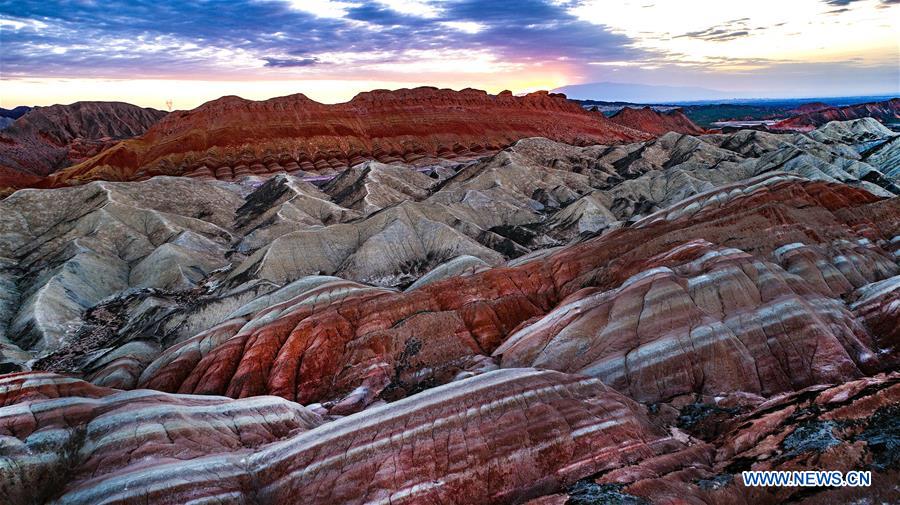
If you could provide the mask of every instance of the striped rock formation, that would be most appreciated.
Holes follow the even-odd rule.
[[[122,140],[143,134],[167,113],[161,111],[119,102],[78,102],[68,105],[57,105],[33,108],[0,132],[0,194],[6,193],[8,188],[39,186],[44,184],[42,177],[92,157]]]
[[[52,374],[24,373],[0,377],[0,427],[0,447],[0,489],[9,503],[40,503],[64,493],[75,483],[100,479],[128,468],[145,468],[149,465],[176,464],[212,454],[232,454],[251,451],[258,447],[316,427],[324,422],[320,416],[299,405],[275,397],[259,397],[237,401],[226,398],[206,396],[181,396],[149,391],[124,392],[92,386],[84,382]]]
[[[737,133],[693,136],[671,133],[650,141],[610,146],[575,146],[537,138],[523,139],[485,159],[426,167],[369,161],[333,177],[250,176],[231,181],[176,176],[18,192],[0,203],[0,375],[0,391],[0,503],[580,503],[669,503],[674,504],[892,502],[900,469],[898,420],[898,365],[900,208],[893,162],[897,137],[869,120],[830,124],[806,134]],[[872,469],[875,485],[864,489],[748,489],[738,480],[745,469]]]
[[[775,265],[757,259],[737,249],[714,247],[704,240],[685,243],[647,261],[646,269],[631,277],[614,290],[584,289],[566,299],[548,315],[513,334],[495,351],[504,367],[532,366],[594,376],[638,400],[648,402],[667,401],[682,394],[712,394],[741,391],[762,395],[861,376],[860,369],[871,370],[875,356],[870,338],[841,301],[817,294],[809,285]]]
[[[119,392],[89,386],[74,380],[43,374],[10,375],[2,379],[2,398],[30,398],[28,402],[0,408],[0,440],[5,451],[0,463],[4,496],[20,504],[51,499],[60,504],[101,504],[132,503],[177,504],[203,500],[227,503],[510,503],[558,491],[580,479],[678,449],[682,444],[651,425],[643,408],[597,381],[548,371],[523,369],[497,371],[430,390],[412,399],[396,402],[323,424],[321,417],[298,405],[269,396],[234,401],[216,397],[172,395],[148,391]]]
[[[895,122],[900,119],[900,98],[893,99],[881,102],[873,102],[841,107],[830,107],[809,111],[773,124],[770,128],[778,130],[788,130],[809,131],[832,121],[845,121],[869,117],[885,122]]]
[[[681,433],[688,443],[686,448],[580,481],[563,493],[557,493],[534,500],[528,504],[601,503],[674,503],[694,505],[771,505],[790,503],[826,505],[836,503],[893,503],[896,499],[900,466],[895,449],[898,438],[896,415],[900,412],[900,374],[894,373],[828,385],[819,385],[766,400],[757,397],[739,407],[723,398],[716,403],[697,405],[707,412],[723,412],[716,422],[722,434],[707,437],[705,443]],[[744,485],[741,473],[746,470],[807,471],[837,471],[864,470],[872,472],[872,485],[867,487],[749,487]]]
[[[613,143],[646,139],[647,135],[591,115],[561,95],[538,92],[519,98],[506,91],[494,96],[472,88],[461,91],[425,88],[364,92],[348,102],[334,105],[320,104],[300,94],[256,102],[230,96],[211,101],[195,109],[173,113],[141,137],[120,144],[98,156],[54,176],[49,183],[58,185],[91,180],[141,180],[159,174],[225,179],[282,172],[335,172],[372,159],[382,162],[413,162],[426,159],[462,157],[496,152],[522,138],[540,136],[575,144]]]
[[[608,118],[614,123],[658,136],[670,132],[694,135],[699,135],[705,133],[704,129],[697,125],[679,109],[662,112],[657,112],[648,106],[640,108],[625,107]]]
[[[873,336],[874,349],[887,361],[897,363],[900,358],[897,351],[900,347],[900,276],[895,276],[890,278],[868,284],[853,292],[850,296],[850,307]]]
[[[775,175],[706,193],[594,239],[507,266],[427,285],[406,293],[387,293],[364,299],[354,299],[317,311],[279,309],[279,315],[263,324],[232,330],[231,336],[202,357],[181,365],[183,379],[173,381],[171,374],[153,374],[142,377],[142,387],[187,393],[224,394],[235,397],[270,393],[304,403],[321,402],[341,412],[357,410],[379,398],[395,399],[453,379],[459,373],[484,370],[483,356],[494,352],[520,326],[525,334],[543,327],[537,322],[582,288],[610,291],[654,265],[654,256],[670,254],[672,264],[701,250],[678,247],[686,241],[701,239],[713,244],[725,241],[750,255],[766,257],[785,244],[858,239],[862,234],[874,243],[884,243],[899,232],[897,199],[883,200],[845,185],[809,182],[792,176]],[[764,344],[758,335],[784,339],[785,346],[794,338],[812,347],[823,344],[817,365],[799,351],[797,370],[780,373],[774,361],[789,354],[771,353],[748,341],[745,345],[754,349],[734,366],[716,368],[719,379],[688,373],[676,393],[701,392],[703,383],[725,385],[735,371],[770,363],[776,375],[751,389],[769,393],[808,385],[814,381],[856,376],[877,365],[868,336],[842,304],[824,296],[799,277],[790,276],[777,265],[756,262],[741,252],[725,254],[732,268],[747,268],[747,272],[711,284],[702,272],[715,270],[717,262],[689,265],[673,288],[694,278],[709,284],[707,293],[684,324],[690,328],[690,318],[713,325],[717,332],[730,331]],[[673,391],[660,391],[652,381],[630,392],[639,398],[668,397]],[[754,292],[727,303],[715,301],[716,291],[735,293],[752,287]],[[664,373],[652,353],[637,354],[651,367],[647,377]],[[687,340],[710,340],[713,330],[683,334]],[[668,324],[663,300],[658,324]],[[731,330],[723,323],[730,315],[738,318]],[[775,323],[789,315],[797,325]],[[739,232],[750,228],[761,230],[751,236]],[[804,336],[788,335],[802,328]]]
[[[96,182],[73,188],[21,192],[0,203],[0,370],[23,370],[30,359],[41,357],[38,368],[96,376],[113,363],[123,366],[102,382],[115,387],[132,387],[145,366],[167,348],[227,321],[237,307],[308,276],[329,275],[397,290],[449,275],[463,275],[565,244],[625,227],[663,208],[682,213],[700,204],[694,195],[722,188],[720,198],[727,198],[737,181],[783,169],[806,178],[847,184],[881,197],[892,195],[889,164],[862,153],[889,150],[897,138],[866,121],[828,125],[807,135],[774,135],[761,132],[692,136],[671,133],[652,141],[618,146],[572,146],[543,139],[525,139],[491,157],[474,163],[441,166],[421,173],[407,165],[361,164],[319,187],[287,174],[229,182],[182,177],[159,177],[149,181],[125,183]],[[860,230],[832,240],[809,237],[778,243],[775,260],[787,271],[801,276],[827,297],[840,296],[896,272],[895,261],[882,243],[865,243],[867,235]],[[889,212],[881,216],[884,227],[893,221]]]

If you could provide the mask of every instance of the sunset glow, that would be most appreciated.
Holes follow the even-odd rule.
[[[322,102],[341,102],[363,90],[431,85],[454,88],[477,87],[494,93],[508,88],[516,93],[595,81],[696,86],[720,90],[739,96],[805,96],[811,88],[825,95],[895,93],[900,89],[900,8],[895,0],[764,0],[743,4],[705,0],[671,1],[530,0],[523,2],[477,2],[466,0],[387,0],[372,2],[323,0],[271,0],[240,2],[74,2],[61,9],[56,2],[0,1],[0,75],[0,106],[43,105],[93,99],[112,99],[161,108],[167,99],[186,109],[228,93],[256,99],[300,92]]]

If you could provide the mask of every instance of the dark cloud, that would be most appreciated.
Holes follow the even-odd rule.
[[[749,31],[745,30],[732,31],[725,29],[711,29],[706,30],[686,33],[675,37],[676,38],[696,38],[711,41],[725,41],[740,38],[749,35]]]
[[[673,38],[693,38],[716,42],[732,40],[747,36],[753,31],[765,30],[765,27],[749,28],[747,23],[751,20],[748,18],[741,18],[728,21],[720,25],[703,30],[688,32]]]
[[[842,7],[844,8],[834,10],[827,12],[830,14],[836,14],[846,12],[850,10],[849,8],[845,8],[856,2],[862,1],[864,0],[822,0],[828,5],[838,7]],[[895,5],[900,4],[900,0],[880,0],[880,4],[879,7],[887,7],[891,5]]]
[[[314,65],[318,63],[318,58],[276,58],[264,57],[266,67],[305,67]]]

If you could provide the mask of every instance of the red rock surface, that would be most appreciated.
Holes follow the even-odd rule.
[[[340,170],[369,159],[412,162],[427,157],[450,158],[496,151],[522,138],[540,136],[575,144],[615,143],[647,139],[648,135],[615,124],[588,113],[562,95],[537,92],[519,98],[506,91],[496,96],[474,89],[459,91],[431,88],[363,92],[349,102],[333,105],[320,104],[299,94],[255,102],[228,95],[192,110],[175,112],[139,138],[124,142],[94,158],[54,176],[53,184],[65,184],[88,180],[137,180],[159,174],[183,175],[227,179],[252,174],[263,175],[279,171],[325,171]]]
[[[321,425],[321,418],[301,406],[270,396],[235,401],[214,397],[169,395],[152,391],[116,392],[106,389],[102,397],[63,396],[73,388],[64,377],[20,375],[5,378],[8,394],[37,387],[34,382],[57,383],[60,399],[35,399],[19,408],[0,410],[0,439],[19,464],[2,469],[5,495],[20,503],[55,498],[68,504],[135,503],[179,504],[201,499],[245,503],[511,503],[558,491],[584,477],[628,465],[681,448],[681,444],[651,425],[643,408],[597,381],[548,371],[523,369],[497,371],[430,390],[412,399],[400,401]]]
[[[890,502],[896,494],[900,375],[871,375],[896,366],[897,288],[896,238],[900,233],[900,202],[846,185],[775,173],[705,192],[604,234],[514,260],[507,265],[450,277],[404,293],[326,276],[287,297],[244,301],[221,324],[173,345],[147,367],[131,351],[88,378],[101,383],[153,388],[125,392],[53,374],[32,372],[0,376],[0,496],[13,503],[185,503],[195,500],[231,503],[560,503],[607,499],[682,504]],[[748,489],[739,482],[741,470],[873,469],[875,486],[865,489]],[[591,374],[596,377],[518,367],[531,364]],[[625,373],[602,373],[618,361],[627,353]]]
[[[900,363],[900,357],[898,353],[900,349],[900,275],[864,286],[849,296],[852,301],[850,306],[863,324],[875,338],[873,343],[876,350],[887,361],[894,363]]]
[[[763,395],[861,376],[861,369],[871,369],[875,358],[868,335],[841,302],[815,293],[810,285],[773,264],[759,260],[739,250],[714,247],[706,241],[691,241],[646,261],[644,270],[625,281],[618,289],[607,291],[595,288],[586,288],[565,299],[553,312],[510,336],[497,351],[503,367],[532,366],[595,376],[639,401],[653,402],[666,401],[683,394],[712,394],[740,391]]]
[[[865,503],[895,503],[897,496],[897,484],[900,474],[895,446],[898,440],[897,416],[900,412],[900,374],[894,373],[831,385],[814,386],[799,392],[778,396],[759,404],[747,414],[729,417],[722,427],[724,434],[709,440],[716,453],[711,465],[691,457],[690,450],[645,461],[635,467],[612,472],[596,480],[601,483],[623,485],[622,492],[642,498],[652,503],[671,503],[704,505],[801,503],[806,504]],[[809,470],[837,471],[872,470],[871,487],[817,488],[744,486],[741,474],[744,470],[804,471]]]
[[[548,504],[595,497],[642,499],[651,503],[708,504],[844,503],[866,498],[889,504],[895,496],[898,462],[895,449],[900,398],[900,374],[878,375],[835,385],[819,385],[767,399],[745,398],[743,411],[720,419],[716,435],[690,425],[665,431],[644,408],[594,379],[531,369],[505,369],[437,387],[412,398],[328,422],[304,407],[271,396],[240,400],[142,391],[122,392],[51,374],[23,373],[0,378],[0,438],[4,451],[0,466],[0,492],[14,504],[54,500],[71,504],[128,503],[178,504],[200,499],[230,502],[300,503],[517,503]],[[749,488],[741,484],[743,470],[872,470],[874,484],[868,488]],[[735,404],[721,397],[704,408],[728,409]]]
[[[815,112],[826,109],[831,108],[831,106],[825,103],[821,102],[811,102],[800,105],[791,111],[793,114],[797,115]]]
[[[304,305],[281,307],[277,317],[233,331],[206,354],[177,365],[178,373],[158,371],[142,378],[141,386],[163,390],[241,397],[258,394],[273,394],[305,403],[321,402],[341,412],[356,411],[378,398],[399,398],[435,384],[445,383],[460,373],[484,370],[483,355],[493,353],[523,322],[534,323],[583,287],[609,291],[652,265],[654,256],[679,253],[678,245],[701,238],[712,244],[726,243],[756,257],[767,257],[780,246],[797,242],[819,244],[865,237],[876,243],[898,234],[898,200],[882,200],[864,191],[839,184],[820,183],[778,174],[702,194],[648,217],[633,225],[522,264],[435,283],[408,293],[381,293],[346,300],[313,313]],[[769,339],[799,338],[811,346],[828,341],[828,349],[821,349],[820,364],[810,368],[810,357],[796,353],[800,376],[817,367],[824,373],[796,380],[775,371],[766,392],[807,386],[816,376],[829,379],[858,376],[860,366],[877,367],[877,360],[865,355],[870,343],[860,326],[839,306],[821,309],[796,301],[807,315],[774,326],[764,318],[754,330],[751,319],[744,322],[748,332],[770,332]],[[778,320],[796,314],[794,309],[777,301],[798,294],[815,297],[813,287],[798,280],[770,281],[775,267],[748,265],[748,281],[765,292],[720,310],[720,314],[745,311]],[[650,384],[630,391],[639,397],[666,396]],[[772,354],[750,353],[744,365],[760,366]],[[704,380],[725,386],[729,377],[689,377],[691,385]],[[716,374],[731,374],[743,368],[717,367]],[[647,377],[665,372],[651,366]],[[805,337],[787,336],[801,330]],[[739,284],[720,288],[740,290]],[[166,352],[159,360],[172,360]]]
[[[900,98],[896,98],[883,102],[874,102],[843,107],[833,107],[815,110],[797,115],[774,124],[769,128],[777,130],[789,130],[810,131],[831,121],[840,121],[872,117],[881,121],[895,122],[900,120]]]
[[[608,119],[615,123],[630,128],[649,133],[655,136],[663,135],[672,131],[683,134],[696,135],[707,133],[704,129],[698,126],[679,109],[663,112],[658,112],[647,106],[642,108],[625,107]]]
[[[96,155],[120,140],[142,134],[151,126],[165,116],[165,112],[118,102],[77,102],[69,105],[57,105],[35,108],[21,117],[12,125],[0,132],[0,176],[9,175],[0,180],[0,186],[8,184],[32,184],[30,177],[47,175]],[[18,180],[12,176],[17,173],[22,175]]]

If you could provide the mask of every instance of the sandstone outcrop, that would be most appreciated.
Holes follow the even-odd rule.
[[[900,118],[900,97],[881,102],[874,102],[842,107],[821,108],[805,112],[798,115],[781,121],[771,126],[772,129],[783,130],[809,131],[832,121],[845,121],[869,117],[882,121],[897,122]]]
[[[337,174],[247,175],[224,181],[209,177],[154,177],[143,182],[94,182],[67,188],[21,190],[0,202],[0,457],[0,495],[17,503],[181,503],[195,501],[238,503],[680,503],[684,504],[890,502],[896,491],[900,378],[896,373],[900,309],[900,200],[897,196],[897,136],[871,118],[827,125],[807,133],[664,134],[650,141],[579,147],[542,138],[524,138],[490,156],[425,164],[366,161]],[[742,470],[873,470],[873,487],[851,489],[747,488],[741,481]]]
[[[185,503],[196,500],[326,503],[420,503],[424,501],[450,501],[456,503],[510,503],[556,491],[594,473],[611,470],[678,447],[679,443],[649,423],[643,408],[597,381],[553,372],[526,369],[497,371],[436,388],[407,401],[400,401],[326,423],[310,410],[279,398],[261,397],[235,401],[215,397],[175,395],[146,391],[120,392],[101,390],[59,377],[26,374],[6,376],[3,399],[28,400],[31,411],[14,405],[0,410],[0,437],[11,450],[0,462],[5,495],[23,503],[51,498],[67,504],[128,503],[138,499],[148,503]],[[48,395],[28,392],[41,387],[53,390]],[[28,453],[34,457],[14,462]]]
[[[300,94],[256,102],[229,95],[189,111],[177,111],[140,137],[127,142],[52,177],[54,185],[94,180],[139,180],[160,174],[226,179],[283,172],[333,173],[372,159],[385,163],[484,155],[501,149],[524,137],[541,136],[568,143],[581,144],[612,143],[645,139],[647,135],[588,113],[562,95],[537,92],[519,98],[506,91],[496,96],[472,89],[456,91],[426,87],[393,91],[374,91],[359,94],[349,102],[333,105],[320,104]]]
[[[643,131],[658,136],[670,132],[674,132],[692,135],[699,135],[705,133],[704,129],[698,126],[679,109],[662,112],[657,112],[648,106],[640,108],[625,107],[610,117],[610,121],[636,130]]]
[[[40,178],[94,156],[121,140],[143,134],[155,123],[165,116],[165,112],[118,102],[77,102],[72,104],[33,108],[0,132],[0,187],[24,187],[41,184]]]
[[[632,276],[613,291],[585,288],[562,301],[552,312],[513,334],[495,352],[504,367],[532,366],[594,376],[640,401],[657,402],[688,394],[711,394],[740,391],[769,396],[776,392],[861,376],[861,369],[871,371],[875,357],[869,337],[840,301],[815,294],[809,285],[769,262],[761,261],[737,249],[712,247],[707,241],[688,242],[647,260],[644,270]]]
[[[163,177],[140,183],[95,183],[64,190],[24,191],[2,202],[3,257],[7,258],[0,271],[11,287],[0,305],[0,328],[6,336],[7,366],[21,366],[29,353],[50,354],[51,369],[95,373],[107,361],[119,362],[111,347],[139,339],[131,348],[142,364],[114,386],[133,385],[142,368],[167,347],[226,321],[229,314],[245,303],[310,275],[336,275],[353,281],[393,288],[420,287],[437,278],[469,274],[512,258],[529,259],[528,254],[625,227],[662,208],[685,201],[679,208],[696,206],[693,195],[722,188],[752,176],[782,170],[825,181],[842,181],[886,197],[895,179],[883,165],[870,164],[869,151],[888,152],[897,138],[869,119],[844,124],[834,123],[807,135],[776,135],[753,131],[695,137],[671,133],[653,141],[619,146],[576,147],[541,139],[525,139],[486,160],[420,171],[407,165],[362,164],[320,187],[285,174],[264,179],[249,177],[239,183]],[[892,273],[891,259],[880,256],[881,244],[859,244],[855,235],[841,243],[799,242],[804,248],[778,253],[779,266],[802,277],[825,296],[841,296]],[[104,349],[108,356],[77,366],[52,354],[69,338],[93,343],[80,351]],[[65,201],[65,214],[47,203]],[[857,139],[866,145],[860,151],[851,147]]]
[[[587,286],[609,291],[651,267],[654,256],[670,254],[679,260],[689,256],[676,246],[693,238],[715,243],[726,240],[751,255],[771,255],[780,245],[809,241],[809,230],[833,241],[858,237],[856,229],[866,229],[873,242],[897,232],[897,218],[880,221],[878,216],[896,215],[898,203],[847,187],[776,175],[703,194],[685,203],[647,217],[629,227],[553,252],[541,259],[430,284],[410,292],[355,299],[311,313],[304,307],[279,309],[278,319],[233,330],[223,343],[203,357],[184,380],[173,382],[168,376],[142,377],[142,386],[169,391],[217,394],[239,397],[257,394],[274,394],[303,403],[324,402],[341,410],[358,410],[382,395],[403,397],[431,384],[447,382],[460,373],[484,370],[483,355],[511,346],[503,342],[523,323],[522,333],[541,331],[540,319],[558,307],[568,315],[564,300]],[[721,267],[725,271],[748,268],[730,283],[715,283],[702,297],[693,324],[686,320],[686,343],[698,338],[712,344],[728,333],[734,346],[755,348],[747,353],[732,351],[734,364],[721,366],[704,378],[701,358],[696,371],[685,371],[684,389],[677,391],[657,391],[652,375],[669,374],[651,366],[647,383],[627,392],[643,400],[701,391],[704,383],[726,390],[742,388],[769,393],[842,377],[854,377],[880,366],[871,349],[870,337],[840,302],[817,293],[811,285],[773,265],[755,263],[738,251],[733,261],[751,261],[746,267]],[[802,350],[792,357],[753,352],[771,352],[749,340],[760,334],[798,340],[783,346],[796,348],[805,338],[811,348],[820,348],[821,364]],[[727,385],[736,371],[750,366],[746,381],[762,374],[772,381],[769,385]],[[686,266],[700,270],[675,283],[706,280],[705,268],[715,268],[715,263]],[[743,294],[726,306],[716,300],[718,289],[733,289]],[[734,231],[748,227],[764,230],[760,235],[736,239]],[[753,372],[766,361],[788,372]],[[678,332],[666,313],[659,312],[659,322]],[[638,359],[659,364],[656,354],[637,353]],[[769,326],[772,314],[779,314],[774,322],[791,316],[791,321]],[[712,364],[725,351],[708,353]],[[704,333],[698,325],[705,320],[712,328]],[[783,363],[784,359],[798,359],[807,365]],[[734,315],[733,330],[723,322]],[[647,283],[632,288],[645,292]],[[663,308],[675,299],[659,301]],[[677,292],[659,287],[675,298]],[[591,324],[604,320],[598,313]],[[888,275],[897,268],[872,275]],[[749,289],[758,276],[759,286]],[[648,334],[660,334],[650,326]],[[626,314],[616,324],[625,324]],[[745,343],[737,343],[746,332]]]
[[[900,406],[900,375],[894,373],[829,385],[819,385],[766,400],[761,398],[722,398],[710,403],[689,405],[680,421],[682,428],[707,441],[702,442],[682,432],[682,438],[690,440],[688,448],[643,461],[636,465],[583,480],[566,491],[546,498],[560,500],[552,503],[605,498],[620,503],[683,503],[700,505],[751,504],[773,505],[783,503],[820,504],[866,502],[891,502],[896,494],[896,482],[900,466],[894,448],[898,438],[896,415]],[[866,487],[751,487],[743,485],[742,472],[746,470],[807,471],[834,471],[867,470],[872,472],[872,484]],[[720,435],[697,431],[692,422],[714,412],[723,412],[717,423]]]

